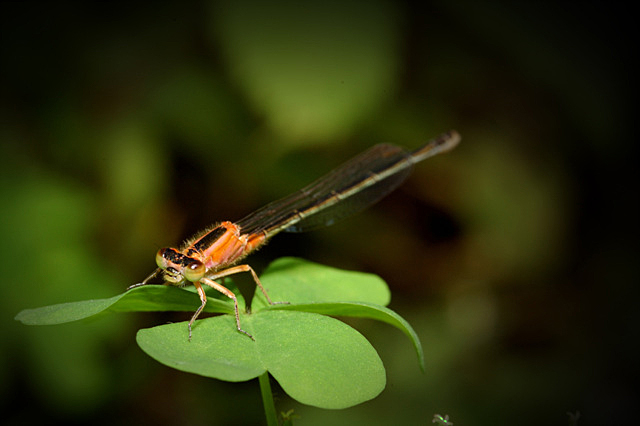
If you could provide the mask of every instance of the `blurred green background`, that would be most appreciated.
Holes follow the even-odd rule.
[[[430,425],[434,414],[448,414],[456,425],[514,425],[569,424],[568,412],[580,411],[579,425],[626,424],[636,403],[631,377],[637,376],[637,242],[636,144],[627,126],[631,75],[627,67],[630,30],[625,12],[600,2],[515,5],[509,2],[435,1],[199,2],[1,3],[1,248],[2,270],[0,378],[3,423],[181,425],[263,424],[263,417],[257,382],[230,384],[173,371],[145,356],[135,344],[136,329],[189,318],[191,313],[129,314],[55,327],[26,327],[12,319],[21,309],[118,294],[153,270],[156,249],[175,244],[217,220],[234,220],[298,188],[375,143],[390,142],[411,148],[453,127],[464,136],[457,150],[419,165],[403,187],[370,210],[330,228],[308,234],[281,234],[249,260],[258,271],[279,256],[293,255],[329,265],[380,274],[393,290],[392,308],[412,322],[424,345],[428,369],[421,374],[409,341],[394,328],[368,321],[353,321],[379,351],[387,369],[388,387],[377,399],[341,412],[302,406],[277,391],[279,410],[296,409],[298,425]]]

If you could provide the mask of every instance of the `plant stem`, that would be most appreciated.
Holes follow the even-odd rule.
[[[268,372],[265,373],[259,376],[259,381],[265,414],[268,426],[278,426],[278,420],[272,393],[269,376]]]

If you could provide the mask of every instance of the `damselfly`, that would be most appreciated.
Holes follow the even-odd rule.
[[[236,295],[216,280],[241,272],[249,272],[269,303],[287,303],[272,301],[253,269],[247,264],[236,265],[237,262],[255,250],[280,231],[301,232],[332,224],[336,221],[361,210],[378,201],[397,187],[409,175],[413,164],[453,148],[461,141],[457,131],[450,131],[439,136],[417,149],[408,152],[397,146],[388,144],[379,144],[355,157],[297,192],[263,207],[235,223],[226,221],[196,235],[180,248],[164,248],[159,250],[156,256],[157,269],[142,282],[129,288],[145,285],[155,276],[161,274],[166,285],[179,286],[194,285],[202,303],[188,323],[189,339],[192,335],[192,326],[208,302],[202,284],[211,287],[233,300],[237,330],[253,339],[241,326]]]

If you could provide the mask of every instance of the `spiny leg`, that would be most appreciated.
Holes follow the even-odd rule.
[[[225,269],[214,274],[209,276],[208,278],[215,279],[220,278],[239,273],[244,272],[250,272],[256,284],[260,289],[270,305],[281,304],[289,304],[289,302],[273,302],[269,296],[266,290],[263,286],[257,275],[251,266],[247,264],[242,264],[229,268]]]
[[[207,277],[207,278],[200,279],[202,283],[211,287],[223,294],[232,299],[234,303],[235,316],[237,328],[238,331],[246,335],[255,341],[255,340],[251,334],[241,328],[240,320],[239,315],[239,309],[237,299],[234,293],[225,287],[218,283]],[[204,306],[204,302],[203,304],[193,317],[190,326]],[[197,285],[196,288],[198,288],[198,293],[202,290],[202,294],[204,295],[204,291],[201,286]],[[205,297],[205,303],[206,301],[206,295]],[[196,282],[193,283],[196,285]]]
[[[192,317],[188,325],[188,332],[189,330],[188,338],[191,342],[192,332],[192,326],[195,321],[205,307],[207,301],[207,297],[205,292],[200,283],[196,281],[193,284],[197,291],[201,301],[201,305],[196,311]]]

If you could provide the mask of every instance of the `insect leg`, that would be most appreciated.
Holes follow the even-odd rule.
[[[247,332],[241,328],[239,316],[239,311],[237,299],[234,293],[222,285],[210,278],[207,277],[200,280],[203,284],[213,288],[233,300],[234,304],[235,318],[238,331],[246,335],[250,338],[255,341],[252,335]],[[201,286],[196,285],[200,283],[194,282],[199,293],[200,293],[202,289],[201,301],[204,294],[204,291]],[[201,307],[196,313],[192,319],[191,324],[195,319],[204,306],[204,302]],[[205,297],[205,301],[206,303],[206,294]]]
[[[251,266],[247,264],[243,264],[222,270],[214,274],[209,276],[208,278],[215,279],[220,278],[238,273],[245,272],[250,272],[256,285],[258,286],[264,295],[269,304],[273,305],[276,304],[287,304],[290,302],[273,302],[269,296],[266,290],[263,286],[257,275]]]

